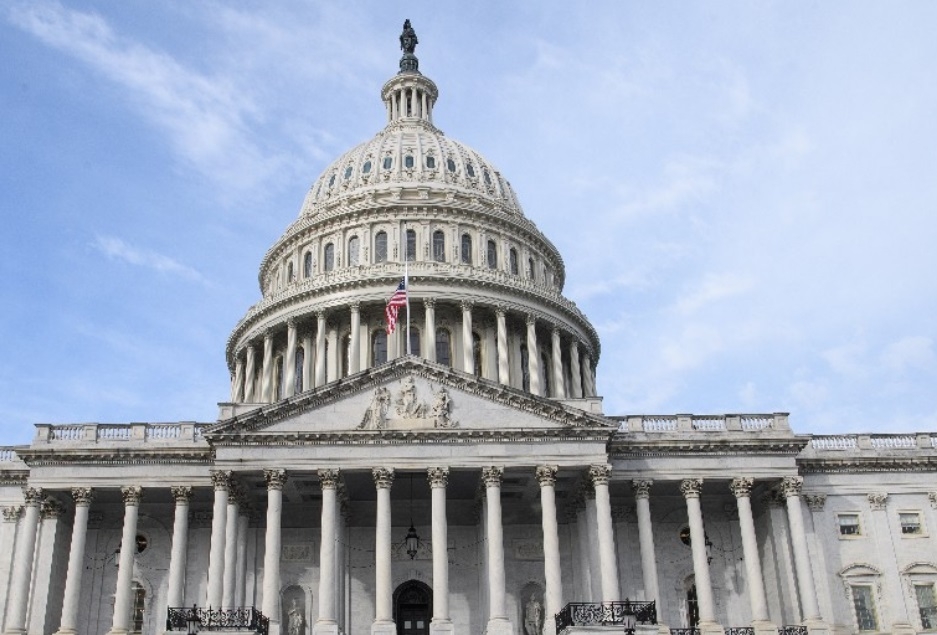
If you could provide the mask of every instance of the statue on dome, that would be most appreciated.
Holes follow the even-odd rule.
[[[403,52],[400,62],[400,72],[419,72],[418,68],[419,64],[418,60],[414,53],[418,40],[415,32],[408,18],[404,23],[402,32],[400,36],[400,47]]]

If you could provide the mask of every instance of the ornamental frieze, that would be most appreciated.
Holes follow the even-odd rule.
[[[406,376],[401,380],[399,390],[393,394],[384,386],[375,388],[369,405],[357,429],[367,430],[382,430],[392,428],[400,429],[441,428],[445,429],[458,427],[458,423],[451,418],[452,401],[445,387],[430,387],[434,397],[431,404],[421,400],[412,374]]]

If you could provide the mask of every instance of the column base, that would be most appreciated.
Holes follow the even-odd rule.
[[[755,635],[775,635],[778,631],[778,626],[770,621],[762,620],[754,620],[751,624]]]
[[[514,635],[514,629],[509,619],[501,617],[503,618],[493,618],[489,620],[486,626],[485,635]]]
[[[906,622],[904,623],[894,623],[891,627],[891,635],[915,635],[916,632],[913,626]]]
[[[665,630],[661,628],[661,625],[647,624],[634,624],[635,635],[670,635],[669,627]]]
[[[706,622],[702,621],[698,624],[698,628],[700,635],[725,635],[723,626],[713,621]]]
[[[312,635],[338,635],[339,631],[338,624],[336,621],[328,620],[321,620],[314,623],[312,631]]]
[[[556,626],[555,617],[545,617],[542,628],[542,635],[556,635]]]
[[[53,634],[55,635],[77,635],[77,631],[74,629],[60,629]]]
[[[371,628],[371,635],[396,635],[397,630],[395,622],[391,620],[382,620],[373,622]]]
[[[430,635],[452,635],[454,632],[454,626],[451,620],[434,619],[430,621],[429,629]]]
[[[129,635],[129,629],[115,629],[113,628],[107,632],[107,635]]]
[[[809,635],[830,635],[831,631],[829,624],[822,620],[816,619],[807,619],[809,620],[804,620],[803,625],[807,627]]]

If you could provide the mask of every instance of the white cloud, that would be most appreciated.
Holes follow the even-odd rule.
[[[826,385],[821,382],[802,380],[792,383],[789,387],[789,392],[791,396],[802,408],[810,410],[815,409],[828,400],[829,391]]]
[[[825,350],[821,355],[828,364],[832,370],[842,375],[851,376],[861,376],[866,374],[868,370],[867,357],[867,346],[864,341],[855,341]]]
[[[902,372],[910,370],[931,368],[934,364],[935,358],[932,339],[924,336],[909,336],[898,340],[887,346],[881,356],[881,360],[885,367],[897,372]]]
[[[677,309],[684,314],[695,312],[706,306],[716,302],[746,293],[754,287],[754,281],[751,276],[743,275],[733,272],[713,274],[706,274],[697,288],[682,298],[677,303]]]
[[[208,281],[198,271],[162,254],[156,252],[135,247],[116,237],[97,235],[92,246],[107,257],[158,272],[177,276],[207,285]]]

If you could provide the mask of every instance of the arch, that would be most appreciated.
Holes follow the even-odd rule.
[[[387,243],[387,233],[384,231],[380,231],[375,234],[374,243],[374,263],[382,263],[387,261],[388,254]]]
[[[429,625],[432,615],[433,591],[427,584],[419,580],[411,579],[399,585],[393,593],[393,613],[398,635],[429,635]]]
[[[348,241],[347,266],[357,266],[359,263],[360,241],[359,236],[352,236]]]
[[[326,244],[324,251],[324,267],[323,267],[326,272],[329,272],[333,270],[335,265],[335,249],[334,244],[330,242]]]
[[[307,592],[301,585],[294,584],[284,588],[281,592],[281,627],[280,632],[284,635],[306,635],[309,631],[308,627],[309,621],[307,606],[311,605],[311,602],[307,602]]]
[[[461,237],[461,262],[464,264],[472,264],[472,239],[469,233],[463,233]]]
[[[371,360],[372,366],[377,366],[387,362],[387,333],[382,329],[377,329],[372,335],[372,347]]]
[[[518,623],[523,626],[521,630],[524,635],[541,635],[544,622],[544,592],[542,586],[536,582],[530,581],[521,588],[519,609],[519,618]]]
[[[448,329],[442,328],[437,328],[435,340],[436,354],[436,362],[450,367],[452,362],[451,347],[451,337]]]
[[[437,230],[433,232],[432,242],[433,240],[433,260],[437,262],[445,262],[445,236],[444,232],[440,230]]]

